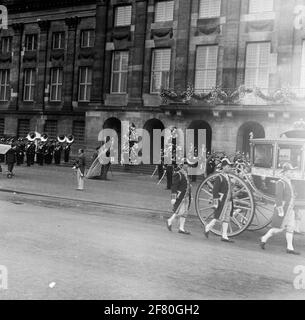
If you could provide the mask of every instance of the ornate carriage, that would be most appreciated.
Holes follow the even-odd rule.
[[[232,187],[234,210],[230,220],[228,236],[235,236],[241,233],[245,230],[258,230],[267,226],[271,221],[274,205],[275,183],[278,179],[283,163],[290,162],[295,169],[289,172],[296,195],[295,204],[296,210],[305,208],[305,128],[298,128],[284,133],[277,139],[250,139],[250,161],[249,165],[237,162],[229,176]],[[195,202],[196,210],[201,222],[205,225],[212,219],[214,210],[212,203],[212,194],[213,184],[219,172],[216,172],[208,176],[199,186],[196,193]],[[211,231],[217,235],[221,235],[221,225],[219,222]]]

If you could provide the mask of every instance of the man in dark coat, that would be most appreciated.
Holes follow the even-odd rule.
[[[216,178],[213,187],[213,198],[214,216],[212,220],[205,227],[204,235],[208,238],[209,232],[214,225],[215,225],[217,221],[220,221],[222,225],[222,235],[221,240],[225,242],[234,242],[233,240],[229,239],[227,233],[231,216],[233,215],[233,208],[232,188],[229,176],[228,175],[231,169],[231,164],[232,164],[228,158],[221,159],[221,164],[222,170]]]
[[[295,193],[289,178],[289,171],[294,169],[290,163],[287,162],[282,165],[282,170],[280,174],[280,179],[276,182],[275,203],[274,213],[272,219],[271,223],[272,227],[261,239],[260,245],[262,249],[265,249],[266,242],[274,235],[282,232],[286,230],[286,236],[287,248],[286,252],[289,254],[299,255],[300,253],[294,250],[293,243],[293,236],[295,229],[295,222],[296,218],[295,214],[294,205]]]
[[[70,145],[69,143],[65,145],[64,150],[64,162],[67,163],[69,162],[70,151],[71,149],[71,143]]]
[[[30,165],[34,164],[35,151],[35,146],[34,142],[28,142],[28,144],[26,146],[26,156],[27,166],[32,166]]]
[[[16,162],[17,157],[16,156],[16,146],[12,146],[12,148],[7,151],[6,156],[6,163],[8,167],[8,172],[12,174],[13,172],[14,165]]]
[[[171,203],[173,206],[173,214],[166,222],[167,227],[169,231],[172,231],[172,224],[175,219],[179,217],[179,228],[178,232],[184,234],[188,235],[191,233],[184,229],[185,222],[187,217],[191,202],[191,189],[189,180],[187,172],[187,167],[182,164],[174,165],[173,181],[171,191]]]
[[[54,160],[56,165],[59,165],[61,160],[62,147],[60,143],[58,142],[57,141],[54,151]]]

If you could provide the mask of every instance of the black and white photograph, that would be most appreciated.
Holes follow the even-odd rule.
[[[0,300],[91,300],[108,302],[100,311],[101,316],[144,317],[205,316],[199,302],[211,300],[305,300],[305,0],[0,0]],[[137,306],[136,301],[147,301],[146,307]]]

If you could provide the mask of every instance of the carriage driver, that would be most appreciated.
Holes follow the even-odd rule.
[[[276,234],[281,232],[286,231],[287,250],[285,251],[289,254],[299,255],[300,253],[294,250],[293,243],[293,235],[295,230],[296,224],[296,214],[294,208],[295,194],[291,182],[289,178],[289,171],[294,169],[291,163],[287,162],[282,165],[282,170],[280,174],[280,179],[276,182],[275,201],[275,206],[271,224],[272,228],[261,238],[260,247],[265,250],[265,245],[269,238]]]
[[[221,161],[221,166],[222,170],[216,178],[213,187],[213,196],[214,218],[205,226],[204,235],[208,238],[211,229],[216,223],[218,219],[222,224],[222,234],[221,241],[228,242],[234,242],[233,240],[229,239],[227,234],[229,225],[230,218],[233,214],[233,208],[232,189],[228,174],[231,170],[231,166],[232,164],[228,158],[223,158]]]

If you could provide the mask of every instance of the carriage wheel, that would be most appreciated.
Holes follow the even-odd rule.
[[[264,228],[270,224],[271,222],[274,210],[274,201],[275,200],[270,197],[266,197],[262,195],[254,193],[255,205],[255,211],[252,222],[251,223],[248,228],[248,230],[253,231],[259,230]]]
[[[251,189],[245,181],[234,174],[229,173],[233,196],[233,201],[234,209],[232,217],[230,219],[228,231],[228,236],[235,236],[243,232],[251,224],[254,214],[255,207],[254,202],[254,198],[252,194]],[[214,211],[212,204],[212,191],[214,182],[219,173],[214,173],[206,178],[199,186],[196,193],[195,202],[195,206],[198,217],[204,226],[212,220]],[[222,224],[218,221],[210,231],[217,235],[221,235],[222,231]]]

